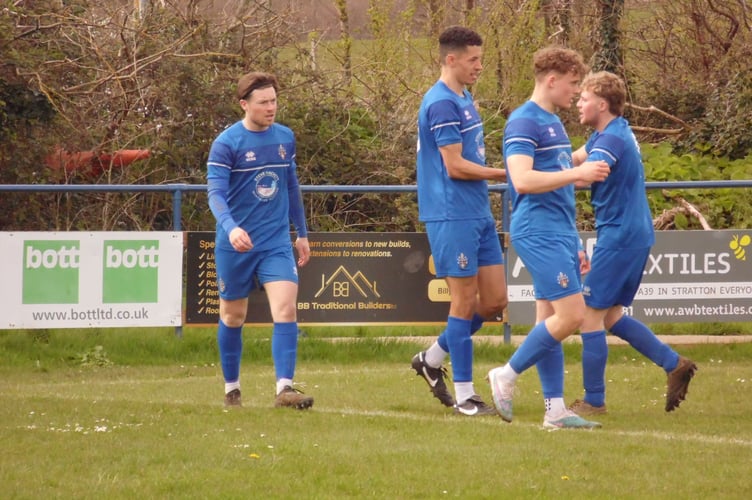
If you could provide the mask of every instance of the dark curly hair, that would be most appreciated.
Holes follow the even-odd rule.
[[[452,26],[443,31],[439,37],[439,51],[442,62],[449,52],[463,51],[470,46],[482,46],[483,41],[481,36],[476,32],[468,28],[457,26]]]

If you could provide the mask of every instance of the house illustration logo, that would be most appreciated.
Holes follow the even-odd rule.
[[[315,295],[315,299],[320,297],[329,290],[333,298],[350,298],[353,296],[357,298],[380,298],[375,281],[371,282],[359,271],[352,275],[344,266],[340,266],[327,278],[325,274],[321,274],[321,286]]]

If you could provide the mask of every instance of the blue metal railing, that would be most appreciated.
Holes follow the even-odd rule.
[[[144,185],[106,185],[36,184],[0,184],[0,192],[168,192],[172,194],[173,230],[182,231],[182,193],[187,192],[206,192],[207,184],[176,184]],[[404,193],[417,192],[417,185],[305,185],[300,187],[304,193],[312,192],[317,193]],[[646,189],[708,189],[731,188],[752,188],[752,179],[745,180],[682,181],[646,182]],[[508,184],[490,184],[489,191],[502,194],[501,214],[502,232],[508,232],[509,226],[509,194]],[[511,325],[504,323],[504,343],[511,343]],[[176,333],[181,337],[182,327],[176,327]]]
[[[173,229],[177,231],[182,230],[182,192],[204,192],[208,189],[206,184],[176,184],[144,185],[106,185],[36,184],[0,184],[0,192],[168,192],[172,193]],[[417,185],[301,185],[302,192],[333,193],[402,193],[417,192]],[[686,181],[646,182],[646,189],[707,189],[730,188],[752,188],[752,179],[748,180]],[[505,208],[509,205],[509,193],[508,184],[490,184],[489,191],[496,193],[501,193],[503,198],[501,218],[503,232],[509,231],[509,214]]]

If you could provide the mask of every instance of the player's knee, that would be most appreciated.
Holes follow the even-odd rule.
[[[578,329],[583,322],[585,317],[584,310],[580,311],[576,310],[570,310],[563,316],[562,320],[565,324],[566,330],[573,332]]]
[[[499,313],[504,311],[507,308],[508,304],[508,297],[505,295],[499,299],[498,302],[497,306],[497,310]]]
[[[231,328],[237,328],[243,326],[245,319],[245,315],[236,314],[234,313],[227,312],[220,315],[221,321],[227,326]]]
[[[508,305],[508,298],[505,296],[501,296],[499,297],[495,297],[493,300],[489,301],[488,300],[484,301],[479,304],[478,312],[482,317],[487,318],[500,315]]]
[[[220,309],[219,313],[220,319],[226,326],[233,328],[242,327],[245,321],[247,306],[231,301],[220,300]]]
[[[281,304],[278,304],[272,309],[271,314],[274,322],[292,322],[296,320],[296,304],[293,302],[286,302]]]

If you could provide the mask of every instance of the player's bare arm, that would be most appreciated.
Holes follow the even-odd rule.
[[[440,152],[450,178],[460,180],[487,180],[502,181],[506,180],[506,172],[502,169],[485,167],[472,162],[462,157],[462,145],[458,143],[439,147]]]
[[[605,180],[611,170],[604,161],[586,162],[577,168],[567,169],[556,172],[541,172],[533,169],[533,158],[526,155],[512,155],[507,160],[507,166],[511,180],[519,194],[535,194],[549,192],[567,185],[581,182],[590,183]]]
[[[585,146],[582,146],[572,153],[572,161],[574,166],[576,167],[580,165],[586,161],[588,156],[586,151]]]
[[[587,159],[587,152],[584,145],[574,151],[572,156],[573,166],[577,167],[583,164]],[[575,187],[580,188],[588,188],[591,184],[590,182],[580,181],[575,182]]]

